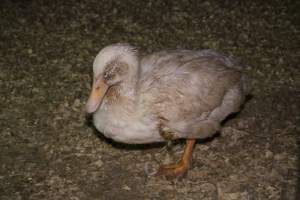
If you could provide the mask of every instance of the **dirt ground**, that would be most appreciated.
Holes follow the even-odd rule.
[[[300,110],[299,21],[300,1],[234,1],[224,0],[194,1],[190,0],[178,1],[140,1],[136,0],[126,1],[73,0],[67,1],[31,1],[1,0],[0,5],[0,151],[0,200],[40,200],[44,199],[63,200],[130,199],[163,200],[167,199],[182,200],[237,200],[276,199],[289,200],[299,198],[299,163],[298,158]],[[168,151],[162,151],[163,145],[142,145],[134,146],[119,144],[105,138],[94,129],[85,115],[84,106],[90,88],[92,72],[92,61],[99,50],[104,46],[116,42],[128,42],[139,47],[143,52],[151,52],[156,50],[184,48],[189,49],[202,49],[211,48],[239,58],[246,66],[246,71],[252,78],[253,89],[251,96],[240,113],[226,121],[221,132],[212,139],[198,141],[193,157],[194,161],[189,172],[185,178],[176,180],[167,180],[162,177],[153,177],[145,172],[156,168],[160,164],[179,160],[184,143],[179,141]]]

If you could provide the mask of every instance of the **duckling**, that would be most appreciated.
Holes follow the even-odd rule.
[[[189,50],[176,50],[162,51],[142,56],[136,47],[123,43],[118,43],[107,46],[100,51],[93,62],[93,83],[90,95],[86,105],[86,111],[93,114],[93,121],[95,128],[107,137],[119,142],[131,144],[140,144],[171,141],[182,138],[187,140],[182,158],[180,163],[162,166],[158,170],[156,175],[163,175],[171,178],[183,175],[189,168],[196,139],[210,137],[220,130],[221,123],[228,115],[239,111],[248,92],[247,76],[242,72],[242,67],[234,60],[212,50],[193,51]]]

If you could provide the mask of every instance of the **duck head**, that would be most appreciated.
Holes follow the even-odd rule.
[[[138,57],[136,48],[133,47],[128,44],[118,43],[106,47],[101,50],[96,57],[93,64],[93,83],[89,98],[86,105],[86,109],[87,113],[91,113],[95,112],[98,108],[110,87],[118,85],[125,85],[130,88],[130,83],[137,78],[139,62],[138,64]]]

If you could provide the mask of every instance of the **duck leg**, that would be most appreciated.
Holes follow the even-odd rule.
[[[184,175],[187,171],[190,165],[190,163],[192,159],[192,154],[194,145],[196,140],[194,139],[187,139],[186,142],[186,144],[182,158],[180,162],[176,164],[165,165],[160,167],[155,175],[159,176],[162,175],[167,177],[168,178],[173,178],[178,177]]]

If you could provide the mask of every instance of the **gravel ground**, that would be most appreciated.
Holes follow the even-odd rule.
[[[299,1],[234,1],[224,0],[194,1],[190,0],[176,1],[113,1],[89,0],[83,1],[1,0],[0,7],[0,144],[0,200],[39,200],[43,199],[64,200],[128,199],[137,200],[143,199],[218,200],[295,199],[300,197],[297,146],[299,146],[300,80],[299,53],[299,14],[300,6]],[[128,42],[139,47],[143,52],[151,52],[156,50],[181,48],[194,49],[211,48],[239,58],[247,67],[247,71],[252,78],[253,86],[252,96],[239,114],[226,121],[220,134],[209,140],[199,141],[195,149],[193,165],[185,178],[177,180],[167,180],[161,177],[146,176],[145,167],[154,168],[160,164],[178,160],[184,144],[180,141],[169,151],[161,151],[163,146],[149,145],[132,146],[115,143],[105,138],[92,127],[84,112],[84,106],[90,88],[92,72],[91,66],[94,57],[101,48],[115,42]]]

